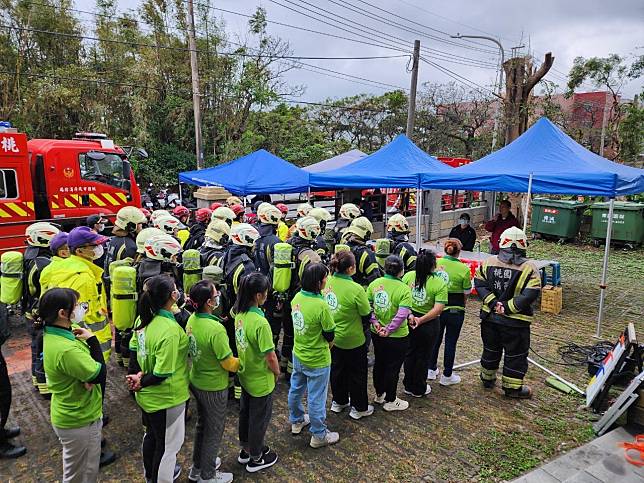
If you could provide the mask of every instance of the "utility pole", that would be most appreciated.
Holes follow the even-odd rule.
[[[416,103],[416,96],[419,64],[420,48],[420,40],[415,40],[414,45],[414,49],[412,61],[411,81],[409,97],[408,114],[406,130],[406,134],[408,138],[412,139],[413,135],[415,117]]]
[[[193,108],[194,112],[195,135],[196,153],[196,169],[203,169],[203,155],[201,125],[200,94],[200,89],[198,68],[196,43],[194,11],[193,0],[188,0],[188,36],[190,55],[190,59],[192,83]]]

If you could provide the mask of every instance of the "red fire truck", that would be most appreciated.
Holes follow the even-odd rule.
[[[24,236],[26,227],[35,221],[49,221],[61,225],[64,230],[84,223],[87,216],[102,213],[111,219],[120,208],[127,205],[140,206],[140,192],[125,151],[104,135],[95,133],[79,133],[71,140],[37,139],[27,140],[27,136],[12,129],[0,130],[0,253],[9,249],[21,249],[25,247]]]

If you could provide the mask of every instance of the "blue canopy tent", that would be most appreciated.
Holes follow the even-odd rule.
[[[179,181],[199,186],[219,186],[236,195],[287,193],[296,193],[307,192],[309,185],[309,173],[278,157],[264,150],[264,148],[250,154],[216,167],[179,173]]]
[[[358,149],[354,149],[333,157],[305,167],[303,169],[310,173],[315,173],[324,172],[343,167],[367,156],[367,155]]]
[[[605,251],[600,293],[600,301],[596,336],[600,337],[602,321],[615,196],[644,193],[644,170],[630,167],[610,161],[588,150],[569,137],[548,119],[543,116],[521,136],[505,147],[486,156],[475,162],[444,173],[421,174],[421,189],[453,189],[522,192],[528,192],[528,203],[531,193],[564,194],[580,194],[610,197]],[[527,224],[527,206],[524,212],[524,231]]]

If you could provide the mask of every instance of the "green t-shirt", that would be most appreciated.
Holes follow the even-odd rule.
[[[262,397],[271,393],[275,386],[275,376],[268,366],[266,355],[275,350],[271,328],[262,310],[256,307],[251,307],[249,311],[238,314],[235,318],[235,338],[240,364],[238,375],[242,386],[252,397]]]
[[[448,274],[449,278],[448,291],[448,303],[445,308],[448,309],[455,309],[464,310],[465,306],[465,296],[464,292],[472,289],[470,270],[469,266],[465,264],[456,258],[446,255],[437,260],[438,268]]]
[[[171,313],[165,310],[161,310],[144,329],[135,330],[130,342],[130,349],[137,352],[137,359],[143,373],[166,377],[161,383],[145,387],[135,393],[136,401],[143,410],[149,413],[177,406],[189,399],[189,374],[187,361],[188,353],[188,338]]]
[[[215,316],[204,313],[191,314],[186,326],[189,343],[189,353],[192,363],[190,373],[190,383],[199,390],[206,391],[220,391],[228,388],[228,373],[219,363],[232,355],[228,337],[225,328]]]
[[[341,349],[353,349],[366,343],[361,318],[372,311],[364,288],[353,281],[350,276],[336,273],[328,279],[324,294],[325,299],[332,313],[335,324],[335,330],[334,345]]]
[[[418,314],[425,314],[431,310],[436,303],[446,304],[448,300],[448,275],[444,272],[435,271],[431,276],[427,277],[424,287],[419,288],[415,288],[416,272],[412,271],[406,274],[403,278],[403,282],[408,285],[411,290],[412,304],[412,311]]]
[[[43,350],[44,366],[46,374],[48,387],[52,395],[50,408],[51,420],[53,426],[64,429],[71,429],[86,426],[102,417],[102,394],[100,385],[95,385],[90,392],[85,388],[84,383],[93,379],[100,373],[101,365],[92,358],[87,344],[82,341],[76,339],[71,330],[50,326],[44,328]]]
[[[387,326],[391,321],[398,311],[400,307],[412,308],[412,301],[411,292],[408,286],[399,279],[390,275],[386,275],[375,280],[368,286],[367,292],[367,296],[372,306],[377,319],[382,326]],[[409,332],[407,320],[404,320],[402,324],[393,332],[388,336],[396,338],[408,336]],[[375,333],[375,330],[372,325],[371,331]]]
[[[335,328],[334,320],[328,305],[322,295],[302,290],[295,295],[291,303],[291,311],[294,335],[294,346],[293,351],[302,364],[311,368],[321,368],[330,366],[331,362],[330,348],[327,340],[323,337],[322,332],[334,332]]]

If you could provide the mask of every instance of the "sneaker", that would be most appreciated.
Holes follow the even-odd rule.
[[[409,407],[409,403],[406,401],[399,399],[401,398],[397,398],[392,402],[388,402],[384,403],[383,408],[384,410],[389,412],[394,411],[400,411],[405,410]]]
[[[440,381],[440,385],[444,386],[448,386],[458,384],[461,382],[461,377],[454,373],[451,376],[447,377],[444,375],[442,375]]]
[[[189,481],[194,482],[198,482],[200,479],[200,469],[193,466],[191,466],[188,477]],[[220,468],[221,464],[221,459],[220,457],[216,457],[215,464],[215,469],[217,470]]]
[[[16,426],[16,427],[5,428],[4,431],[4,435],[5,439],[11,439],[16,437],[21,434],[19,433],[21,432],[20,427]]]
[[[181,473],[182,469],[181,465],[177,464],[175,464],[175,466],[173,476],[173,483],[175,480],[176,482],[179,477]]]
[[[249,463],[251,459],[249,454],[243,449],[241,449],[237,459],[240,464],[245,465]],[[270,449],[268,446],[264,446],[264,447],[262,451],[264,455],[272,451]]]
[[[268,451],[267,453],[263,453],[262,457],[258,460],[250,460],[246,466],[246,470],[251,473],[254,473],[270,467],[276,463],[278,459],[278,455],[272,451]]]
[[[410,391],[409,391],[406,389],[403,390],[404,393],[413,397],[417,398],[421,398],[431,393],[431,388],[429,384],[427,384],[426,387],[424,394],[420,395],[415,394]]]
[[[291,424],[291,432],[293,435],[297,435],[301,433],[304,428],[305,427],[310,424],[310,419],[308,414],[304,414],[303,419],[301,422]]]
[[[18,458],[24,455],[27,451],[25,447],[17,445],[7,442],[3,443],[0,443],[0,459],[13,459]]]
[[[352,407],[350,412],[349,415],[352,419],[357,420],[358,420],[364,417],[367,417],[373,414],[374,410],[374,406],[370,405],[368,405],[367,409],[364,411],[359,411],[354,407]]]
[[[428,369],[427,375],[427,379],[430,380],[435,380],[437,377],[439,373],[439,369],[434,370],[430,369]]]
[[[228,472],[222,472],[216,471],[214,478],[206,480],[199,478],[198,483],[229,483],[233,481],[233,474]]]
[[[339,434],[336,432],[327,431],[324,437],[320,438],[314,435],[312,435],[310,442],[310,446],[313,448],[319,448],[337,443],[339,440]]]
[[[376,394],[375,398],[374,399],[374,403],[379,404],[381,405],[385,403],[385,395],[384,393],[380,395]]]
[[[331,405],[330,410],[335,413],[339,413],[343,412],[343,410],[348,408],[350,407],[350,403],[344,404],[338,404],[338,403],[334,401],[333,400]]]
[[[104,467],[109,465],[113,463],[117,458],[116,454],[113,452],[106,449],[101,451],[99,463],[99,467]]]

